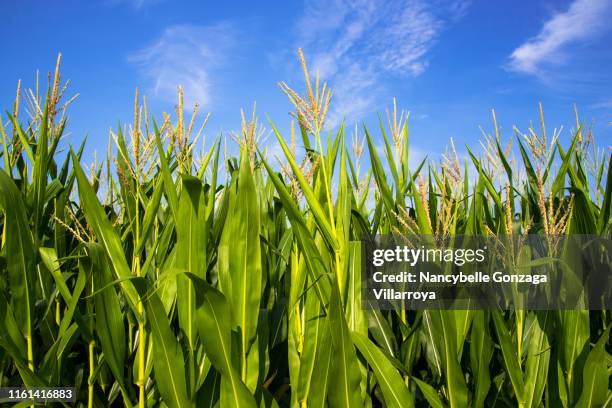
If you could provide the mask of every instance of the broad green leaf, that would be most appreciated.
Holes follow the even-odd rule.
[[[148,237],[155,220],[158,214],[161,199],[164,188],[163,178],[159,177],[156,182],[152,196],[146,207],[142,223],[142,228],[139,234],[140,238],[137,246],[134,251],[136,254],[140,255],[145,246],[148,241]]]
[[[610,340],[609,335],[611,326],[609,325],[603,333],[593,349],[590,351],[584,366],[583,377],[583,391],[576,405],[577,407],[582,408],[602,406],[607,399],[609,379],[605,355],[605,348],[609,343]]]
[[[359,333],[353,332],[351,335],[353,342],[368,363],[373,369],[385,399],[386,406],[400,408],[409,408],[414,406],[414,400],[397,369],[393,366],[384,353],[365,336]]]
[[[338,249],[338,244],[337,239],[333,231],[331,221],[328,219],[329,215],[324,211],[315,195],[304,176],[301,170],[295,160],[292,153],[279,132],[274,125],[272,125],[273,129],[288,162],[298,182],[316,222],[326,240],[332,249]]]
[[[373,174],[381,194],[381,199],[390,216],[394,216],[395,207],[391,190],[387,182],[387,179],[375,145],[371,136],[366,127],[364,125],[364,131],[366,136],[372,169]]]
[[[526,407],[539,407],[546,383],[546,378],[549,370],[550,346],[548,339],[552,318],[552,313],[547,311],[542,312],[538,312],[534,320],[532,327],[525,366],[525,383],[523,395],[523,399]]]
[[[87,220],[94,232],[96,237],[104,248],[111,261],[116,278],[121,280],[120,284],[132,311],[139,320],[143,318],[138,310],[139,296],[132,282],[126,279],[132,275],[123,250],[119,236],[108,219],[97,197],[85,175],[76,157],[73,152],[72,157],[76,178],[79,190],[80,202],[83,207],[84,213]]]
[[[258,384],[259,368],[259,357],[257,347],[253,346],[257,338],[257,332],[262,286],[261,249],[259,236],[260,226],[260,212],[254,179],[251,171],[248,151],[243,150],[237,182],[232,182],[229,191],[229,212],[233,215],[226,219],[219,247],[219,287],[228,300],[233,320],[233,327],[239,327],[241,339],[241,378],[253,392]]]
[[[493,320],[497,337],[505,365],[506,372],[507,372],[513,386],[516,397],[519,403],[523,403],[524,383],[521,369],[516,357],[516,352],[511,339],[511,335],[503,318],[501,312],[497,311],[493,311],[491,315]]]
[[[414,377],[410,378],[415,382],[423,394],[425,398],[432,408],[444,408],[445,406],[441,400],[438,394],[434,388],[430,385]]]
[[[329,280],[324,274],[326,270],[326,266],[321,257],[314,241],[309,231],[304,218],[287,189],[266,161],[262,159],[262,162],[266,168],[269,176],[274,185],[292,226],[298,242],[302,250],[307,267],[309,273],[320,301],[325,305],[329,296],[330,290]]]
[[[204,281],[189,272],[187,276],[193,281],[196,294],[196,315],[202,346],[214,366],[223,376],[221,387],[221,404],[238,408],[247,407],[251,408],[257,406],[249,390],[241,379],[239,374],[233,362],[231,327],[231,314],[229,305],[223,294],[210,286]]]
[[[207,238],[203,214],[199,214],[199,210],[204,199],[202,192],[202,185],[200,180],[191,176],[182,176],[182,186],[175,220],[176,226],[176,250],[175,267],[185,272],[190,272],[203,279],[206,279],[206,242]],[[177,278],[177,306],[180,325],[187,337],[190,350],[193,351],[197,329],[194,324],[195,306],[195,295],[193,291],[191,279],[179,274]]]
[[[457,408],[467,406],[468,400],[468,394],[464,376],[459,363],[460,356],[457,349],[457,340],[458,335],[454,316],[451,311],[441,310],[432,310],[430,314],[435,327],[441,330],[436,335],[436,339],[438,344],[438,348],[441,352],[443,369],[448,389],[448,398],[451,408]]]
[[[154,357],[153,362],[155,377],[160,392],[166,405],[171,408],[195,406],[188,396],[185,372],[184,357],[179,343],[172,329],[164,308],[158,296],[154,293],[145,301],[147,314],[148,323],[150,327],[153,340],[153,353]]]
[[[4,245],[2,252],[7,261],[8,279],[11,291],[11,305],[14,311],[16,320],[22,334],[26,338],[32,338],[32,332],[34,321],[33,315],[36,278],[35,277],[35,249],[27,215],[25,211],[26,207],[21,195],[14,183],[4,171],[0,169],[0,209],[4,214]]]
[[[123,397],[129,402],[130,398],[127,385],[125,381],[125,374],[126,338],[124,320],[119,298],[113,286],[109,286],[114,280],[105,254],[101,246],[97,244],[89,244],[87,247],[90,259],[95,288],[100,288],[94,295],[95,317],[95,330],[107,363],[123,393]]]
[[[491,380],[489,367],[493,353],[492,341],[489,332],[489,314],[484,311],[475,311],[470,337],[471,342],[470,347],[470,360],[471,366],[475,379],[475,390],[473,400],[473,407],[484,407],[485,399],[489,391]]]
[[[361,377],[357,358],[355,348],[351,339],[350,334],[341,303],[339,291],[335,281],[332,285],[332,290],[329,309],[329,321],[331,333],[332,344],[331,377],[330,379],[331,391],[329,395],[330,402],[333,406],[342,407],[354,407],[363,404],[361,400],[359,391],[360,387]]]
[[[368,323],[365,311],[363,307],[362,298],[362,247],[360,242],[349,242],[349,249],[348,282],[348,292],[346,304],[346,318],[350,331],[354,331],[366,335],[368,330]]]

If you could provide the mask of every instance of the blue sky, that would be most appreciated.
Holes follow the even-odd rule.
[[[391,107],[395,96],[399,107],[410,112],[411,142],[416,156],[439,156],[452,136],[458,146],[477,143],[481,136],[479,126],[491,130],[491,108],[495,108],[504,136],[510,137],[513,125],[526,132],[530,121],[538,119],[538,101],[543,103],[548,128],[564,128],[565,135],[574,127],[573,104],[577,105],[581,118],[594,128],[599,144],[610,146],[612,127],[612,0],[528,1],[446,1],[308,0],[301,2],[181,2],[158,0],[124,0],[43,2],[26,0],[0,3],[2,50],[0,69],[0,106],[10,108],[18,79],[22,79],[24,87],[32,87],[37,69],[43,78],[53,68],[57,52],[62,52],[63,78],[71,79],[71,93],[80,93],[69,114],[69,142],[76,143],[89,133],[88,155],[95,149],[104,152],[109,128],[131,120],[134,88],[147,95],[151,113],[160,118],[162,111],[174,112],[177,84],[183,84],[188,105],[198,101],[202,111],[212,115],[205,132],[209,141],[220,133],[239,129],[241,106],[248,111],[255,100],[260,117],[270,116],[283,129],[288,129],[290,105],[276,84],[282,80],[301,89],[301,74],[296,56],[297,47],[303,47],[308,61],[334,89],[330,118],[332,126],[345,117],[348,127],[364,121],[377,129],[376,113]]]

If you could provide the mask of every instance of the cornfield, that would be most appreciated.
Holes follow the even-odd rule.
[[[534,311],[526,310],[377,310],[364,307],[361,297],[361,237],[387,233],[447,235],[592,234],[611,236],[612,176],[609,150],[598,149],[591,132],[576,119],[576,128],[567,144],[546,128],[540,107],[540,124],[504,142],[493,115],[492,135],[485,134],[478,151],[468,148],[467,159],[461,161],[452,142],[443,158],[410,166],[408,119],[395,108],[382,117],[375,136],[365,126],[352,136],[342,125],[333,133],[326,131],[326,115],[333,96],[329,87],[311,78],[301,53],[306,90],[301,94],[285,83],[279,85],[293,107],[290,134],[283,135],[271,120],[268,125],[283,154],[272,158],[261,139],[262,127],[256,116],[241,114],[241,131],[235,135],[239,157],[228,157],[222,137],[201,150],[198,111],[185,119],[181,90],[175,115],[164,114],[158,122],[147,110],[146,100],[136,93],[132,123],[112,131],[106,158],[84,169],[80,163],[85,143],[73,148],[63,146],[69,103],[58,65],[45,93],[17,91],[15,103],[1,124],[0,219],[2,230],[0,266],[0,387],[75,386],[78,406],[177,407],[515,407],[595,407],[612,405],[610,332],[611,316],[607,310]]]

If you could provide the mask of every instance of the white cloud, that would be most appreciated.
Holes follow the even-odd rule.
[[[397,1],[379,0],[307,0],[304,13],[297,25],[298,38],[296,45],[304,48],[310,67],[320,73],[322,79],[328,81],[335,91],[330,114],[330,125],[335,127],[344,116],[349,120],[369,112],[385,98],[390,98],[389,92],[382,84],[386,76],[417,77],[428,67],[427,53],[433,46],[444,28],[464,15],[469,1],[439,2],[426,2],[419,0],[401,0]]]
[[[184,92],[185,107],[189,109],[196,103],[206,105],[210,100],[212,88],[210,75],[221,67],[227,58],[230,48],[234,42],[233,37],[234,28],[226,22],[212,26],[177,25],[166,28],[161,35],[153,44],[138,51],[129,56],[129,61],[135,64],[141,74],[150,81],[151,92],[158,98],[173,102],[177,100],[177,87],[182,84]]]
[[[546,22],[538,34],[514,50],[510,57],[509,68],[515,71],[531,74],[539,74],[542,64],[558,62],[566,57],[565,52],[569,45],[595,37],[605,26],[610,19],[605,15],[610,6],[610,0],[575,0],[569,7],[567,11],[556,14]]]

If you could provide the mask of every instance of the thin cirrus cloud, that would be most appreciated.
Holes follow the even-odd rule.
[[[149,82],[149,91],[157,98],[167,101],[176,101],[178,86],[182,86],[184,91],[185,108],[191,107],[195,104],[206,105],[210,100],[213,91],[211,77],[223,64],[230,49],[234,42],[233,35],[235,31],[230,23],[221,23],[210,26],[177,25],[166,28],[159,37],[150,45],[129,55],[128,59]]]
[[[297,46],[304,48],[310,67],[319,72],[322,79],[329,82],[335,92],[330,113],[329,123],[332,127],[338,124],[343,117],[350,120],[372,111],[384,98],[390,98],[389,92],[382,84],[387,76],[411,78],[422,74],[428,67],[427,55],[445,28],[462,17],[469,6],[469,1],[431,2],[408,0],[393,1],[381,0],[308,0],[305,5],[305,9],[297,24]]]
[[[107,0],[103,3],[108,6],[113,7],[124,5],[127,5],[137,11],[139,11],[148,7],[162,2],[164,0]]]
[[[566,11],[555,14],[545,22],[540,32],[535,36],[515,49],[510,56],[508,66],[511,70],[523,73],[539,75],[545,66],[565,60],[568,56],[569,48],[573,45],[597,36],[608,23],[610,6],[612,2],[608,0],[575,0]]]

